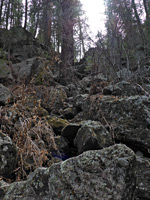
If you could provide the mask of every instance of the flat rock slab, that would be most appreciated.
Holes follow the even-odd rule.
[[[118,145],[114,145],[108,148],[101,150],[89,151],[85,152],[79,156],[67,160],[53,165],[49,168],[39,168],[29,177],[27,181],[16,183],[11,184],[6,195],[3,200],[45,200],[101,200],[99,199],[108,200],[132,200],[135,192],[135,186],[136,182],[135,173],[135,156],[134,152],[125,145],[120,144]]]

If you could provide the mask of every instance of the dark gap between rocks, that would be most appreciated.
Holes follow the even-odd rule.
[[[123,140],[115,140],[115,143],[119,144],[120,143],[124,144],[134,151],[136,153],[137,152],[141,152],[142,153],[144,157],[150,158],[150,152],[148,152],[148,147],[147,149],[141,145],[143,145],[143,144],[139,142]]]

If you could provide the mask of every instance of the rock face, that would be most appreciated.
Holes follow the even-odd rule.
[[[1,83],[0,86],[0,105],[4,106],[5,105],[13,102],[13,96],[9,89],[3,85]]]
[[[42,200],[56,200],[61,199],[65,200],[69,199],[96,200],[102,199],[105,200],[109,200],[113,199],[118,200],[132,200],[134,196],[135,190],[135,154],[129,148],[124,145],[115,145],[108,148],[101,150],[91,151],[85,152],[79,156],[57,164],[52,165],[50,168],[39,168],[29,177],[27,181],[12,184],[9,188],[3,200],[33,200],[37,199]]]
[[[0,132],[0,176],[8,178],[10,178],[11,175],[16,166],[17,162],[17,151],[15,145],[12,143],[11,138],[5,135]]]

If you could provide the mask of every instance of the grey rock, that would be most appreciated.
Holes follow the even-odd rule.
[[[74,102],[73,103],[74,107],[78,108],[76,109],[81,109],[82,111],[82,106],[84,102],[88,96],[88,94],[85,94],[83,95],[80,94],[78,95],[74,98]]]
[[[38,70],[42,68],[44,68],[43,59],[39,57],[35,57],[33,58],[27,59],[24,61],[12,65],[12,71],[13,75],[17,81],[26,81],[24,82],[29,83],[33,75],[38,74]]]
[[[114,85],[110,85],[104,88],[103,90],[103,94],[106,95],[122,96],[130,96],[137,95],[141,94],[139,95],[144,95],[144,93],[138,85],[132,84],[128,82],[124,81],[123,81],[121,82],[120,82]]]
[[[0,180],[0,199],[4,199],[3,198],[5,195],[8,188],[10,184],[7,183],[2,180]]]
[[[16,148],[11,139],[11,138],[2,133],[0,133],[0,176],[2,176],[8,178],[10,177],[12,173],[16,166],[17,162],[17,152]]]
[[[84,106],[84,115],[81,116],[85,118],[90,119],[100,121],[105,125],[109,124],[110,128],[113,130],[114,138],[115,136],[116,141],[131,145],[131,148],[135,149],[137,151],[139,150],[145,154],[149,155],[150,143],[150,97],[137,95],[137,96],[124,97],[106,96],[100,95],[102,96],[94,95],[96,96],[91,96],[86,102]]]
[[[0,85],[0,105],[5,105],[13,102],[14,100],[13,94],[11,92],[8,88],[1,84]]]
[[[27,180],[27,181],[16,183],[11,184],[3,200],[36,200],[66,200],[70,199],[75,200],[100,200],[98,199],[109,200],[113,199],[118,200],[132,200],[134,196],[135,190],[135,155],[133,151],[124,145],[119,144],[101,150],[89,151],[85,152],[79,156],[53,165],[49,168],[38,168]]]
[[[126,68],[125,68],[121,69],[121,70],[117,72],[117,77],[120,79],[125,80],[129,79],[129,78],[132,74],[132,72]]]
[[[5,60],[1,59],[0,60],[0,82],[6,84],[7,86],[9,82],[10,84],[13,80],[13,79],[10,68],[7,64]]]
[[[82,126],[78,131],[74,140],[74,143],[78,150],[78,154],[80,154],[85,151],[90,150],[103,149],[101,148],[107,147],[113,144],[113,140],[110,131],[109,133],[101,123],[97,121],[93,121],[89,120],[82,123]]]
[[[150,198],[150,158],[143,157],[139,156],[136,157],[137,162],[136,169],[137,182],[136,187],[136,195],[134,195],[138,198],[136,199],[143,200],[149,200]]]
[[[7,51],[8,51],[8,47],[10,48],[11,56],[11,61],[14,63],[22,62],[29,58],[31,58],[36,56],[40,56],[43,54],[42,47],[37,41],[37,40],[33,38],[32,34],[25,30],[21,27],[14,27],[9,30],[0,29],[0,47]]]

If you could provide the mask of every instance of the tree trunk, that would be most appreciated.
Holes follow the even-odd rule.
[[[14,0],[12,0],[11,5],[11,19],[10,26],[13,27],[14,23]]]
[[[26,30],[27,25],[27,21],[28,7],[28,0],[26,0],[25,3],[25,16],[24,29]]]
[[[0,25],[1,27],[2,19],[2,15],[3,3],[5,1],[1,0],[0,11]]]
[[[7,9],[6,18],[6,29],[8,29],[9,18],[10,10],[10,0],[9,0]]]
[[[73,64],[74,58],[74,47],[73,30],[73,26],[74,26],[72,10],[73,8],[72,1],[70,0],[66,0],[62,2],[62,46],[61,59],[63,63],[64,68],[67,68]]]
[[[81,20],[79,16],[78,17],[79,28],[80,34],[79,32],[80,36],[80,37],[82,48],[81,47],[83,55],[85,55],[85,47],[83,35],[82,29]]]
[[[38,11],[37,16],[35,26],[34,35],[33,33],[34,39],[36,37],[38,25],[39,25],[39,13]]]
[[[140,34],[142,39],[142,40],[144,47],[146,42],[145,39],[146,39],[145,36],[141,23],[139,15],[137,11],[136,4],[135,5],[135,0],[132,0],[132,6],[134,11],[135,17],[136,18],[139,31]]]
[[[150,11],[148,7],[147,0],[143,0],[143,3],[146,15],[146,21],[149,21],[150,19]]]

